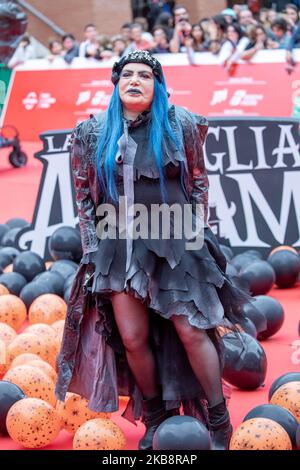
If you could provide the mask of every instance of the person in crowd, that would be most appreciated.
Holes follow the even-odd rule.
[[[249,26],[258,24],[257,20],[254,19],[252,11],[247,8],[245,8],[240,11],[238,15],[238,22],[242,29],[245,34],[247,34]]]
[[[49,43],[48,48],[49,46],[50,55],[47,56],[47,58],[49,62],[53,62],[57,59],[62,59],[63,57],[63,47],[61,41],[57,39],[52,39],[54,40],[50,40]]]
[[[63,57],[66,63],[71,64],[74,58],[79,56],[79,47],[73,34],[68,33],[62,37],[63,55]]]
[[[127,43],[125,39],[120,35],[116,35],[111,38],[112,46],[112,48],[114,55],[120,58],[124,55],[127,45]]]
[[[85,40],[80,44],[79,49],[79,57],[88,58],[94,58],[97,53],[98,48],[99,50],[98,37],[98,31],[95,25],[91,23],[87,24],[84,28],[84,34]]]
[[[167,12],[162,12],[157,18],[155,23],[155,27],[158,26],[162,26],[166,32],[168,41],[172,39],[174,29],[173,26],[174,21],[173,18],[172,14]]]
[[[28,60],[36,58],[35,57],[35,53],[30,41],[30,37],[28,35],[24,35],[13,55],[7,64],[8,68],[14,68],[24,63]]]
[[[149,25],[148,20],[144,17],[135,17],[133,21],[134,24],[140,24],[142,28],[142,39],[143,39],[151,43],[152,41],[153,43],[153,36],[149,31]]]
[[[170,42],[170,48],[171,52],[175,53],[182,52],[186,50],[185,41],[185,39],[191,35],[192,27],[188,19],[188,16],[181,16],[175,24],[173,36]]]
[[[228,24],[232,24],[232,23],[237,21],[237,15],[234,10],[230,8],[227,8],[221,11],[221,15],[223,15],[225,19]]]
[[[153,28],[154,47],[149,50],[152,54],[163,53],[170,53],[170,48],[168,39],[167,32],[163,26],[157,26]]]
[[[241,52],[240,57],[241,60],[250,60],[258,51],[263,50],[268,48],[268,38],[265,30],[263,26],[259,25],[255,26],[253,25],[249,30],[249,42],[244,51]]]
[[[183,5],[179,4],[175,6],[173,10],[174,21],[174,25],[175,27],[182,18],[189,22],[189,14],[187,8]]]
[[[239,60],[242,53],[250,42],[249,38],[245,35],[240,25],[236,23],[228,25],[226,29],[226,39],[223,43],[221,47],[220,51],[218,55],[218,61],[221,65],[225,66],[227,71],[230,73],[234,64]]]
[[[279,49],[286,49],[288,46],[290,38],[290,36],[288,33],[288,25],[285,19],[283,18],[277,18],[271,25],[271,29],[274,36],[274,39],[277,44]]]
[[[296,5],[290,3],[286,5],[285,11],[285,15],[284,17],[287,22],[288,25],[288,29],[292,34],[294,30],[299,21],[299,10]]]
[[[126,55],[136,50],[147,50],[151,49],[154,45],[153,39],[152,41],[147,40],[143,38],[143,30],[141,24],[137,23],[133,23],[131,26],[131,41],[126,49],[125,54]]]
[[[131,35],[131,29],[132,23],[127,22],[127,23],[122,24],[121,28],[120,29],[120,34],[125,41],[128,46],[130,41]]]
[[[191,34],[185,40],[185,44],[186,48],[191,48],[193,52],[204,52],[208,51],[208,45],[207,41],[205,37],[205,33],[202,27],[199,23],[197,23],[192,25]]]

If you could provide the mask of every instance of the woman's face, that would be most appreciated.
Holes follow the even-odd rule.
[[[292,8],[287,7],[286,10],[286,14],[289,20],[293,22],[295,25],[298,21],[298,13]]]
[[[203,38],[203,34],[202,30],[200,26],[194,26],[192,29],[192,33],[191,33],[193,38],[197,41],[197,40],[199,41]]]
[[[127,110],[141,112],[149,108],[153,100],[154,90],[154,76],[151,67],[142,63],[127,63],[122,70],[119,82],[119,95],[123,105]]]
[[[238,38],[239,38],[238,34],[233,27],[229,26],[227,29],[227,36],[229,40],[235,43],[238,42]]]

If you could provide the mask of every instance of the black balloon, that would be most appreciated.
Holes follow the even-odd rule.
[[[265,317],[267,321],[267,325],[265,330],[261,331],[258,335],[258,340],[264,340],[272,336],[279,331],[284,321],[284,311],[282,306],[277,300],[273,298],[268,296],[261,295],[254,297],[254,305]]]
[[[24,286],[19,295],[21,299],[25,304],[28,310],[34,300],[41,295],[49,293],[55,294],[54,288],[46,282],[40,281],[33,281]]]
[[[1,245],[4,247],[17,247],[16,238],[21,229],[22,228],[11,228],[4,234],[1,240]]]
[[[20,293],[23,288],[27,283],[27,280],[22,275],[18,273],[11,272],[9,273],[4,273],[0,275],[0,284],[3,284],[9,290],[10,294],[17,295],[18,297]]]
[[[261,295],[265,294],[270,291],[275,281],[275,273],[273,267],[267,262],[259,259],[244,268],[240,269],[239,275],[242,280],[247,283],[249,290],[252,295]]]
[[[71,293],[72,285],[69,285],[65,291],[64,290],[64,295],[63,297],[65,302],[68,304],[69,302],[70,297]]]
[[[36,253],[31,251],[24,251],[15,258],[13,262],[13,271],[22,274],[26,278],[28,282],[32,281],[39,273],[44,272],[46,268],[44,260]]]
[[[10,382],[4,381],[0,381],[0,434],[7,435],[6,421],[6,417],[9,410],[13,404],[22,399],[25,398],[24,392],[16,385]]]
[[[284,374],[276,379],[272,384],[270,388],[268,397],[270,401],[273,395],[276,391],[278,388],[287,383],[295,381],[300,381],[300,372],[290,372]]]
[[[55,294],[60,295],[58,296],[63,296],[64,290],[64,282],[65,282],[64,278],[59,272],[53,271],[48,271],[38,274],[33,280],[33,282],[38,282],[43,281],[41,282],[46,283],[53,288]]]
[[[296,444],[296,435],[298,423],[296,419],[292,413],[286,409],[281,407],[277,405],[269,404],[264,404],[256,407],[251,410],[245,417],[243,421],[259,417],[264,418],[271,419],[279,424],[285,429],[289,436],[294,447]]]
[[[20,251],[13,247],[4,247],[0,249],[0,268],[4,268],[13,262],[14,258],[20,253]]]
[[[255,255],[251,254],[246,254],[242,253],[235,256],[231,259],[231,264],[233,264],[235,268],[239,271],[247,266],[248,266],[255,261],[257,261],[257,257]]]
[[[22,228],[26,227],[30,225],[29,222],[22,218],[13,218],[6,221],[6,225],[7,225],[11,228]]]
[[[300,260],[297,254],[289,250],[281,250],[272,254],[268,257],[268,261],[274,269],[276,277],[276,283],[278,287],[283,288],[292,287],[297,281],[300,270]]]
[[[9,228],[10,230],[9,226],[8,226],[5,224],[0,224],[0,245],[1,243],[2,238],[7,231],[8,233]]]
[[[223,378],[231,384],[239,388],[249,390],[254,390],[263,384],[265,379],[267,368],[267,360],[265,352],[257,340],[246,333],[235,333],[231,332],[221,337],[225,348],[225,363],[223,371]]]
[[[172,416],[159,425],[153,437],[153,450],[211,450],[211,439],[207,428],[198,420],[190,416]]]
[[[241,308],[241,314],[246,317],[250,319],[254,324],[258,333],[267,329],[267,320],[263,313],[258,310],[254,305],[254,301],[252,302],[248,302],[244,304]]]
[[[72,274],[65,280],[64,285],[64,291],[66,291],[71,285],[72,287],[73,282],[75,278],[75,273]]]
[[[244,252],[244,254],[248,255],[253,256],[259,259],[262,259],[263,257],[262,253],[257,250],[253,249],[249,249]]]
[[[72,263],[67,260],[60,260],[53,263],[50,268],[50,272],[54,271],[58,272],[62,275],[65,280],[72,274],[74,274],[78,267],[79,266],[74,263]]]
[[[75,261],[79,261],[82,257],[82,249],[80,233],[73,227],[65,226],[57,229],[52,235],[49,240],[49,251],[51,255],[54,260],[60,260],[65,259]]]

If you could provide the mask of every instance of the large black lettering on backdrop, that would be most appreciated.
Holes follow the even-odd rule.
[[[205,150],[205,155],[210,184],[210,222],[215,232],[238,252],[250,248],[255,248],[267,252],[272,247],[282,243],[300,247],[300,169],[299,124],[295,119],[247,119],[243,118],[235,119],[211,119]],[[44,148],[35,155],[44,165],[32,223],[30,227],[25,228],[19,233],[18,244],[19,249],[31,249],[49,260],[48,243],[49,238],[60,225],[77,226],[78,222],[70,163],[69,146],[70,130],[44,132],[40,137]]]
[[[299,139],[299,121],[290,119],[247,119],[243,118],[235,119],[211,119],[205,150],[206,163],[209,174],[210,186],[209,198],[211,207],[215,204],[219,235],[227,239],[232,247],[239,251],[249,248],[256,248],[266,251],[279,244],[300,245],[300,162]]]

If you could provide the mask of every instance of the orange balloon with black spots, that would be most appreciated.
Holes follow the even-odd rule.
[[[9,344],[7,349],[9,362],[11,362],[19,355],[25,353],[32,353],[37,355],[44,360],[49,363],[53,366],[55,366],[56,355],[54,353],[53,349],[47,340],[40,336],[36,334],[32,333],[21,333]]]
[[[25,364],[33,360],[38,360],[42,359],[36,354],[32,353],[23,353],[15,357],[15,359],[11,362],[10,367],[11,368],[21,365]]]
[[[79,428],[76,432],[73,441],[73,450],[126,450],[126,441],[124,433],[119,426],[109,419],[97,418],[88,421]]]
[[[63,335],[64,332],[65,320],[59,320],[50,325],[54,330],[56,334],[56,341],[58,353],[60,351]]]
[[[48,363],[40,359],[36,360],[33,360],[28,362],[27,364],[38,368],[48,375],[49,377],[53,382],[55,385],[57,378],[57,374],[53,367]]]
[[[0,284],[0,296],[2,295],[9,294],[9,290],[2,284]]]
[[[4,375],[3,380],[5,380],[13,383],[20,387],[23,392],[29,397],[39,398],[44,400],[54,406],[56,405],[55,388],[54,383],[47,374],[37,367],[28,364],[24,364],[11,369]]]
[[[9,325],[5,323],[0,323],[0,339],[4,341],[6,344],[7,345],[11,343],[17,336],[17,332]]]
[[[288,434],[283,427],[271,419],[263,418],[253,418],[242,423],[235,431],[230,442],[230,450],[292,450],[292,444]]]
[[[39,448],[44,447],[52,442],[58,435],[61,428],[60,423],[60,419],[55,409],[48,403],[43,400],[36,398],[24,398],[15,403],[10,409],[7,415],[6,423],[8,432],[11,438],[16,442],[26,448]]]
[[[292,381],[294,382],[289,382],[283,385],[276,390],[273,395],[270,401],[271,404],[278,405],[289,410],[295,417],[300,424],[300,381]]]
[[[57,410],[61,418],[63,428],[72,434],[74,434],[80,426],[89,420],[96,418],[102,418],[109,419],[111,413],[105,413],[97,412],[93,411],[88,408],[88,400],[85,398],[77,394],[68,392],[65,401],[63,402],[58,401],[56,407]]]
[[[0,295],[0,321],[9,325],[16,330],[19,330],[26,318],[27,314],[27,310],[25,305],[23,301],[18,297],[14,295],[10,294]]]
[[[55,322],[59,320],[64,320],[66,316],[67,310],[67,304],[62,298],[55,294],[43,294],[35,299],[31,305],[29,309],[29,320],[30,324],[41,323],[45,323],[50,325]]]
[[[51,355],[56,356],[58,351],[57,344],[57,336],[55,332],[51,326],[47,324],[43,323],[37,323],[27,327],[24,331],[24,333],[32,333],[37,335],[41,337],[47,343],[48,347],[48,348],[51,352]]]

